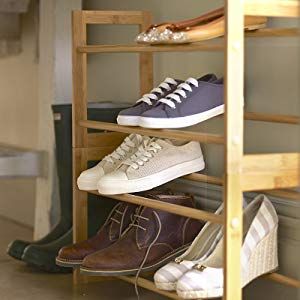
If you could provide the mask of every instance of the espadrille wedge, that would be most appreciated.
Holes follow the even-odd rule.
[[[265,195],[259,195],[248,205],[244,211],[244,236],[241,256],[242,268],[241,272],[242,278],[242,287],[244,287],[249,283],[258,277],[276,270],[278,266],[277,243],[277,239],[278,217],[272,204]],[[213,252],[207,259],[194,266],[193,269],[185,273],[177,282],[177,293],[180,297],[185,299],[214,298],[223,296],[223,249],[223,238]]]

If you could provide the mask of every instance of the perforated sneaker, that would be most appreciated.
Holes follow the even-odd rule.
[[[191,126],[204,121],[220,114],[224,113],[223,81],[222,79],[211,82],[212,81],[207,81],[202,78],[197,79],[193,78],[189,78],[183,83],[179,85],[177,89],[166,97],[159,100],[153,108],[143,113],[140,118],[139,125],[148,128],[179,128]]]
[[[137,149],[142,142],[151,139],[147,137],[136,134],[132,134],[125,138],[121,145],[113,152],[105,157],[104,157],[102,161],[92,168],[86,170],[81,173],[77,180],[77,185],[80,190],[97,190],[97,184],[101,177],[110,172],[114,170],[121,164],[123,160],[125,160],[135,153]]]
[[[153,107],[154,104],[160,99],[165,97],[176,89],[179,84],[183,82],[182,80],[176,80],[172,78],[167,78],[155,88],[151,90],[148,94],[144,94],[132,107],[122,110],[119,114],[117,118],[117,123],[121,125],[132,126],[138,126],[139,122],[139,117],[146,111]]]
[[[185,175],[191,173],[203,170],[205,165],[200,145],[198,142],[179,142],[154,138],[149,141],[144,141],[135,154],[129,159],[125,161],[114,171],[102,177],[98,183],[98,191],[103,194],[118,194],[138,192],[148,190],[161,185],[174,179]]]

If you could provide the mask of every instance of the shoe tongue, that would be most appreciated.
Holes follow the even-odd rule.
[[[130,134],[130,136],[129,137],[132,142],[136,144],[136,146],[138,146],[142,143],[140,142],[144,142],[147,143],[150,139],[151,138],[147,136],[143,136],[136,134]]]

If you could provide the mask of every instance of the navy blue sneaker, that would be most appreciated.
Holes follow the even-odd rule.
[[[139,126],[139,117],[146,111],[152,108],[157,102],[159,100],[166,97],[169,94],[175,91],[178,85],[184,81],[180,80],[176,80],[172,78],[166,78],[159,86],[150,91],[150,93],[143,95],[132,107],[122,110],[119,114],[117,118],[117,123],[121,125],[130,126]]]
[[[207,80],[212,75],[207,75],[199,79],[191,78],[187,79],[184,83],[179,84],[177,89],[172,93],[161,99],[151,109],[144,112],[139,119],[139,125],[148,128],[179,128],[191,126],[200,123],[213,117],[224,113],[224,94],[223,79],[216,80]]]

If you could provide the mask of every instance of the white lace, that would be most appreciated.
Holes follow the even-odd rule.
[[[127,160],[124,163],[136,170],[141,166],[142,166],[152,158],[153,158],[155,153],[156,153],[163,148],[157,143],[153,140],[152,141],[146,142],[141,145],[138,149],[138,151]]]
[[[198,87],[199,83],[198,82],[195,78],[189,78],[183,83],[179,84],[177,89],[171,94],[170,94],[165,98],[160,99],[159,102],[165,103],[165,104],[174,109],[176,108],[176,104],[174,102],[180,103],[183,101],[180,99],[188,97],[187,96],[186,93],[186,91],[188,91],[192,92],[192,89],[191,85],[197,87]]]
[[[150,93],[146,94],[143,95],[137,102],[137,103],[142,102],[144,102],[148,104],[149,105],[153,105],[151,100],[158,100],[158,96],[155,93],[162,95],[165,92],[161,89],[164,89],[168,91],[172,90],[171,89],[170,85],[174,85],[178,83],[172,78],[166,78],[159,86],[151,90]]]
[[[136,144],[128,137],[126,137],[122,143],[115,151],[108,155],[103,158],[103,160],[108,161],[106,162],[114,163],[114,159],[117,160],[124,159],[124,158],[126,155],[131,149],[132,148],[136,147]],[[138,143],[142,142],[143,138],[141,135],[136,134],[135,137],[138,141]]]

